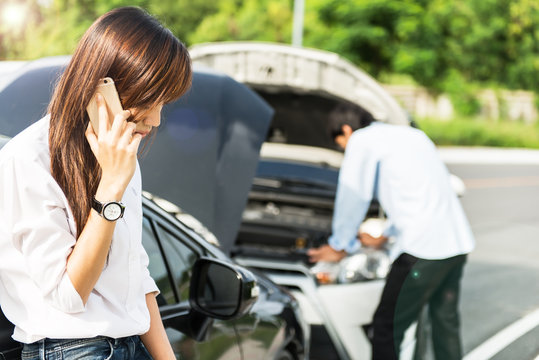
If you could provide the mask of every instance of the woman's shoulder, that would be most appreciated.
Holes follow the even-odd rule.
[[[50,160],[48,142],[49,116],[46,116],[28,127],[7,142],[0,150],[0,165],[6,162],[29,163],[33,163],[49,168],[50,166]]]

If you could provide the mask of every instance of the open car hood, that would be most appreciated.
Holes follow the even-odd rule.
[[[296,47],[284,44],[255,42],[215,42],[195,45],[189,49],[193,62],[205,65],[227,74],[258,92],[275,110],[275,115],[271,125],[267,142],[307,146],[330,149],[337,149],[328,131],[328,119],[331,112],[339,103],[351,103],[372,114],[374,118],[380,121],[401,125],[410,125],[410,117],[393,97],[373,78],[356,66],[334,53],[313,49]],[[297,152],[297,148],[290,151]]]
[[[192,88],[183,98],[164,107],[161,125],[147,152],[140,159],[144,190],[168,200],[195,217],[214,233],[225,251],[231,249],[237,233],[258,160],[260,147],[265,138],[273,112],[272,108],[252,90],[221,73],[195,66]],[[55,82],[70,57],[53,57],[30,62],[13,73],[0,79],[0,133],[12,137],[45,114]]]
[[[265,138],[273,112],[272,108],[252,90],[223,74],[199,70],[194,72],[193,85],[189,93],[180,100],[163,108],[163,120],[150,150],[141,160],[143,188],[176,204],[199,220],[215,234],[223,249],[228,251],[234,243],[258,161],[260,148]]]

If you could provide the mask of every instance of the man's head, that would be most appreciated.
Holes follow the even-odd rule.
[[[369,125],[375,120],[370,113],[356,105],[344,102],[339,104],[329,113],[329,129],[330,135],[337,145],[344,149],[345,149],[349,139],[353,132],[358,129],[363,128]]]

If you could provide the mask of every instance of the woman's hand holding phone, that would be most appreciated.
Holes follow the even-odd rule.
[[[94,98],[92,115],[85,134],[92,151],[101,167],[102,171],[100,181],[94,197],[100,202],[121,201],[126,188],[133,175],[136,168],[136,157],[141,138],[139,134],[133,135],[135,124],[127,121],[130,115],[130,110],[120,110],[113,116],[108,114],[110,109],[105,100],[104,96],[98,91]],[[116,221],[108,221],[94,211],[90,211],[90,215],[67,260],[67,273],[85,305],[103,271],[110,248],[114,230],[116,225]],[[96,129],[93,124],[98,124]]]
[[[86,137],[95,156],[102,169],[101,180],[96,194],[96,198],[101,201],[120,200],[135,171],[138,148],[142,138],[140,134],[135,134],[136,123],[126,122],[131,114],[129,110],[124,110],[119,113],[115,114],[114,119],[109,119],[109,113],[104,99],[102,95],[98,93],[96,99],[98,111],[99,125],[97,133],[95,131],[90,121],[86,131]]]

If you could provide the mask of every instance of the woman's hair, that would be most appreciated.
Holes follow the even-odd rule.
[[[89,120],[86,109],[96,89],[99,79],[110,76],[115,83],[124,109],[133,108],[144,110],[157,105],[171,102],[183,95],[191,85],[192,74],[190,57],[185,46],[167,29],[154,18],[143,10],[135,7],[125,7],[113,10],[103,15],[94,22],[81,39],[66,69],[60,78],[49,106],[50,118],[49,143],[52,174],[66,196],[77,225],[77,237],[80,235],[90,213],[92,198],[95,194],[101,177],[101,169],[85,137],[85,133]]]

